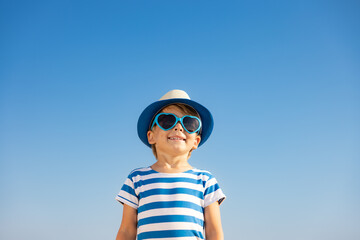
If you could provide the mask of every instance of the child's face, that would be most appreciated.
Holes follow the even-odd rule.
[[[201,140],[200,136],[196,133],[190,134],[185,130],[179,121],[172,129],[165,131],[159,128],[156,124],[153,129],[147,133],[149,144],[156,144],[156,150],[158,154],[162,152],[169,154],[174,155],[188,154],[191,149],[196,149]],[[160,112],[169,113],[173,113],[178,117],[182,117],[186,114],[182,110],[175,106],[169,106],[165,108]]]

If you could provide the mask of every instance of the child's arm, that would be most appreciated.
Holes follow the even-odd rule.
[[[137,210],[125,204],[124,203],[122,221],[117,235],[116,240],[134,240],[136,239],[137,231]]]
[[[221,222],[220,210],[218,202],[214,202],[205,208],[204,216],[205,222],[205,231],[206,239],[209,240],[222,240],[224,239],[222,227]]]

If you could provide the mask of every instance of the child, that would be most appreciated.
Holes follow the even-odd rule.
[[[138,134],[143,143],[152,148],[157,161],[149,167],[135,169],[130,173],[116,199],[124,206],[121,225],[116,240],[141,240],[145,239],[160,240],[191,240],[196,239],[223,240],[223,233],[221,223],[219,206],[225,197],[216,180],[208,171],[193,168],[188,162],[191,152],[206,142],[212,131],[213,125],[213,118],[208,109],[196,102],[190,99],[186,92],[179,90],[172,90],[166,94],[159,100],[149,105],[140,115],[137,126]]]

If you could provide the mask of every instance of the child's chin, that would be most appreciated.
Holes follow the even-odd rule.
[[[185,151],[186,149],[187,148],[185,143],[183,142],[173,142],[175,143],[170,143],[171,148],[173,148],[175,150],[181,151]]]

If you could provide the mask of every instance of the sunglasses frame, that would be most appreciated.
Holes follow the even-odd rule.
[[[179,120],[184,130],[190,134],[198,132],[200,132],[202,124],[200,119],[199,118],[194,116],[186,115],[180,118],[175,115],[176,114],[170,113],[160,113],[155,116],[154,120],[150,129],[152,130],[155,124],[161,128],[162,130],[166,131],[170,130],[175,127]],[[160,125],[158,122],[158,117],[162,115],[171,115],[175,117],[175,122],[170,128],[166,129],[161,126]],[[188,129],[184,126],[183,119],[186,117],[188,117],[196,119],[199,121],[199,126],[196,130],[192,132],[188,131]]]

